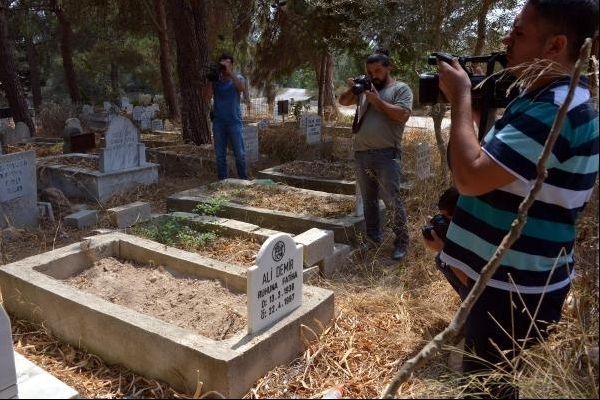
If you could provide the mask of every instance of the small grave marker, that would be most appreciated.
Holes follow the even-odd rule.
[[[0,156],[0,226],[4,226],[8,222],[16,227],[33,226],[37,225],[37,185],[35,165],[35,151],[22,152],[4,155]]]
[[[140,106],[134,106],[132,110],[132,117],[134,121],[141,121],[144,110],[144,107]]]
[[[243,138],[245,149],[247,163],[253,163],[258,161],[260,157],[259,150],[258,128],[256,124],[248,124],[243,126]]]
[[[160,131],[164,129],[164,127],[162,119],[155,119],[151,120],[151,130],[154,131]]]
[[[111,103],[106,101],[105,101],[103,103],[103,108],[105,112],[108,112],[111,108]]]
[[[302,247],[296,244],[290,235],[279,233],[270,237],[265,241],[257,255],[255,266],[249,268],[247,276],[248,320],[248,333],[252,335],[265,328],[272,325],[297,308],[302,305],[303,281],[303,256]]]
[[[416,175],[419,180],[428,178],[432,176],[431,169],[430,147],[428,143],[421,143],[423,142],[417,144],[416,171]]]
[[[0,303],[0,399],[6,399],[17,398],[18,393],[17,384],[17,378],[14,353],[12,341],[12,337],[10,321],[8,316],[4,310],[3,306]]]
[[[87,105],[83,105],[82,109],[82,113],[86,115],[89,115],[93,113],[94,111],[93,107],[91,105],[85,104]]]
[[[321,116],[314,114],[305,114],[301,116],[300,125],[301,129],[305,132],[306,136],[306,144],[316,144],[321,142]]]

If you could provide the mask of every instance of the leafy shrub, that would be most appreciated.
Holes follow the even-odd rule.
[[[213,232],[198,232],[186,224],[183,218],[168,216],[156,223],[149,223],[134,227],[134,233],[145,238],[159,242],[168,246],[172,246],[188,250],[195,250],[204,247],[216,239],[217,235]]]
[[[212,198],[206,202],[198,203],[195,207],[193,211],[198,214],[201,215],[215,216],[223,209],[223,205],[227,202],[227,198],[223,196],[217,196]]]

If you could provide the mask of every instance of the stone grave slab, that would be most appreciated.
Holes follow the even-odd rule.
[[[243,139],[245,148],[246,160],[248,164],[252,164],[260,160],[260,155],[259,148],[258,129],[257,124],[253,123],[244,125],[243,130]]]
[[[104,138],[105,148],[101,149],[99,156],[76,153],[62,156],[45,157],[39,160],[37,168],[40,187],[44,188],[52,186],[60,189],[69,197],[103,202],[109,199],[113,194],[122,192],[139,186],[150,185],[158,181],[158,165],[146,162],[145,149],[144,144],[139,143],[139,133],[131,121],[123,116],[117,115],[112,120]],[[74,160],[84,164],[97,164],[97,167],[82,167],[72,164]]]
[[[334,240],[339,243],[354,244],[358,234],[364,231],[364,217],[360,216],[348,215],[337,218],[325,218],[309,215],[249,206],[237,203],[233,199],[224,202],[217,214],[221,217],[235,219],[259,225],[265,228],[278,230],[291,233],[298,234],[314,227],[334,231]],[[210,203],[214,201],[206,187],[199,187],[173,194],[167,198],[167,210],[172,211],[192,212],[198,203]],[[292,197],[294,191],[300,192],[312,197],[317,201],[327,202],[332,199],[350,199],[354,202],[354,196],[342,195],[304,189],[289,190]],[[383,218],[385,211],[385,206],[380,201],[380,212]],[[235,182],[226,179],[220,184],[234,184]],[[278,185],[278,188],[285,190],[286,185]]]
[[[264,242],[257,256],[256,265],[248,269],[247,289],[248,303],[248,333],[252,335],[271,326],[302,304],[303,266],[303,257],[302,246],[296,244],[289,234],[275,234]]]
[[[20,228],[37,226],[38,221],[37,200],[37,184],[35,172],[36,164],[34,151],[28,151],[4,155],[0,155],[0,227],[4,227],[10,225]]]
[[[309,285],[302,286],[302,304],[270,326],[254,334],[249,334],[243,330],[225,340],[213,340],[195,332],[102,299],[68,285],[62,281],[92,266],[97,259],[113,257],[146,265],[160,265],[176,276],[203,279],[216,279],[233,293],[245,293],[247,289],[247,277],[236,266],[222,263],[154,242],[119,233],[110,233],[87,238],[83,241],[6,265],[0,266],[0,285],[7,310],[16,317],[44,324],[62,341],[85,348],[111,364],[120,364],[144,376],[162,380],[184,393],[193,394],[199,380],[203,382],[203,391],[215,390],[227,397],[239,398],[245,394],[257,379],[276,366],[286,364],[298,356],[304,350],[303,337],[305,326],[318,334],[334,317],[333,292]]]

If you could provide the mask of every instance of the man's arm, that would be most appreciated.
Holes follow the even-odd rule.
[[[383,113],[390,119],[395,122],[400,123],[406,123],[410,116],[411,112],[410,110],[402,106],[392,104],[385,101],[381,98],[375,88],[371,88],[373,90],[365,92],[368,101],[379,111]]]
[[[474,130],[471,106],[471,83],[466,73],[455,59],[451,66],[444,62],[438,62],[440,81],[440,88],[449,100],[451,105],[451,122],[449,148],[451,168],[455,184],[461,194],[473,196],[484,194],[513,182],[516,178],[483,151],[478,141]]]
[[[239,93],[242,93],[244,91],[245,87],[244,79],[242,79],[238,76],[234,74],[231,75],[233,83],[236,89]]]

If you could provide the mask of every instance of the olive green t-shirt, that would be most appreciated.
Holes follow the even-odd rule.
[[[384,113],[377,110],[373,105],[369,105],[362,117],[362,124],[359,130],[355,135],[353,145],[353,151],[359,151],[389,148],[400,148],[404,127],[404,123],[397,123],[388,118]],[[378,92],[381,99],[393,105],[399,106],[411,111],[412,109],[413,95],[411,90],[408,85],[402,82],[396,81]],[[362,100],[364,101],[364,95],[361,95]]]

